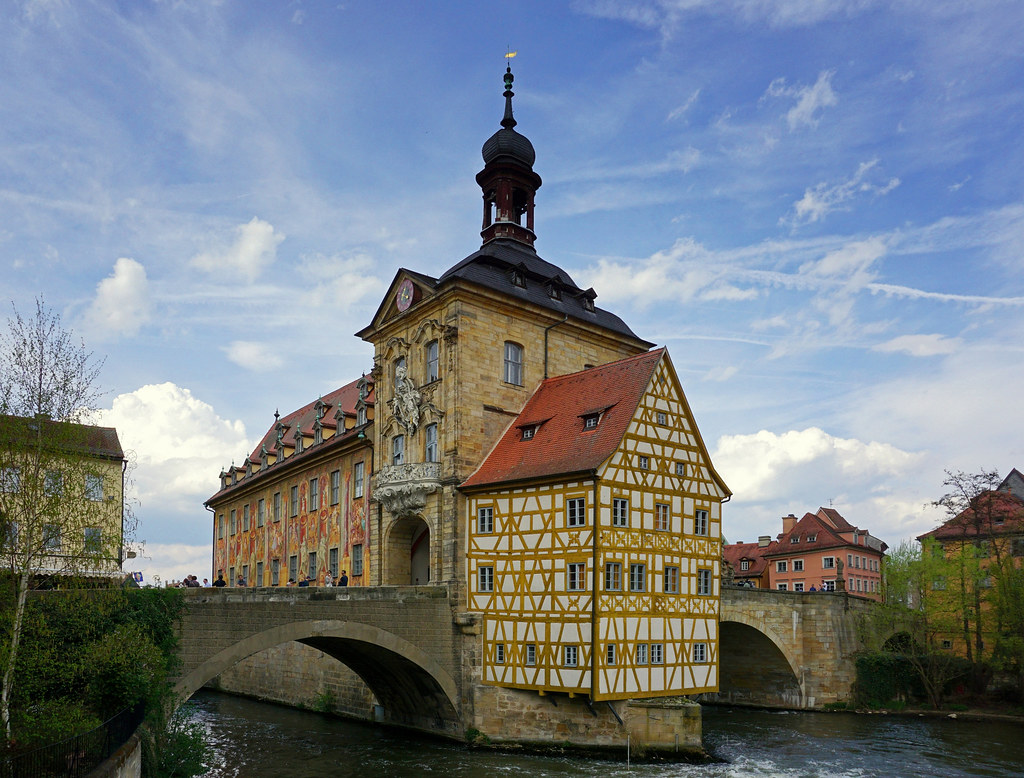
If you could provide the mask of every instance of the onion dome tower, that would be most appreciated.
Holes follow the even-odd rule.
[[[505,114],[501,122],[502,127],[483,144],[482,151],[484,168],[475,178],[483,190],[484,212],[481,235],[484,244],[499,238],[509,238],[533,247],[536,236],[534,230],[534,196],[543,181],[532,169],[536,156],[532,143],[523,135],[515,131],[516,121],[513,116],[512,103],[514,77],[509,66],[504,77]]]

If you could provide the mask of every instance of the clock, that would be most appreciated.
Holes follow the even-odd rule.
[[[415,288],[410,279],[405,279],[400,285],[397,291],[395,299],[397,308],[401,312],[406,311],[414,300]]]

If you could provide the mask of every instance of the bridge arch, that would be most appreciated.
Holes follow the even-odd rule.
[[[459,735],[458,688],[452,676],[432,658],[413,644],[390,632],[368,624],[336,620],[309,620],[286,623],[252,634],[214,654],[178,680],[174,689],[180,700],[188,699],[206,683],[244,659],[260,651],[293,641],[308,645],[340,661],[360,676],[374,694],[384,711],[384,722]]]
[[[730,612],[727,617],[724,613],[719,625],[720,649],[720,681],[717,699],[730,702],[761,702],[799,708],[803,706],[804,692],[800,660],[785,641],[777,638],[765,624],[763,618],[756,618],[743,612]]]

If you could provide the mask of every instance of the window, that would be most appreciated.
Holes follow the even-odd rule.
[[[536,427],[535,425],[530,425],[522,428],[521,437],[522,440],[529,440],[533,438],[535,433]]]
[[[526,285],[524,272],[517,268],[513,268],[510,274],[510,278],[513,285],[518,287],[525,288]]]
[[[102,533],[100,528],[92,527],[85,527],[83,533],[83,543],[84,551],[88,554],[96,554],[100,552],[102,548]]]
[[[330,505],[337,505],[340,500],[340,470],[335,470],[330,473]]]
[[[1013,538],[1011,542],[1011,556],[1018,557],[1024,556],[1024,538]]]
[[[740,565],[740,569],[744,571],[749,570],[750,564],[749,560],[741,560]]]
[[[810,542],[815,542],[816,540],[816,533],[814,534],[809,534],[807,537],[807,541]]]
[[[576,667],[578,662],[578,647],[574,645],[570,646],[564,646],[564,666],[569,667]]]
[[[598,426],[599,418],[599,414],[593,413],[595,414],[588,414],[583,417],[583,426],[584,430],[590,430],[594,429]]]
[[[948,639],[945,639],[941,641],[941,647],[944,649],[951,649],[952,647],[952,641]]]
[[[482,507],[478,509],[478,533],[484,534],[493,533],[493,507]]]
[[[847,558],[847,567],[852,569],[853,565],[853,555],[848,553]]]
[[[271,560],[271,585],[275,586],[279,585],[280,571],[280,560],[276,558]]]
[[[804,572],[804,560],[793,560],[793,572]]]
[[[494,568],[491,566],[483,566],[478,569],[478,588],[480,592],[494,592]]]
[[[255,586],[260,587],[264,585],[264,562],[259,560],[256,564],[256,578],[254,584]]]
[[[692,661],[695,663],[707,663],[707,645],[704,643],[694,643],[692,650]]]
[[[663,644],[659,643],[650,643],[650,660],[651,664],[663,664],[664,661]]]
[[[642,455],[638,457],[638,469],[649,469],[649,457]]]
[[[359,576],[363,575],[363,544],[354,544],[351,549],[351,554],[352,576]]]
[[[709,569],[699,569],[697,575],[697,595],[712,595],[712,571]]]
[[[777,586],[777,590],[785,591],[788,590],[788,584],[786,583],[778,583]]]
[[[670,510],[668,504],[656,503],[655,506],[655,530],[668,530],[670,527]]]
[[[289,579],[292,581],[297,582],[298,574],[298,555],[291,555],[289,558]]]
[[[664,593],[679,593],[679,568],[676,566],[666,566],[664,570]]]
[[[278,523],[281,519],[282,509],[282,500],[280,492],[275,492],[273,499],[273,521]]]
[[[536,644],[526,644],[525,649],[525,664],[528,666],[534,666],[536,663]]]
[[[16,467],[10,467],[0,470],[0,490],[7,493],[16,493],[20,491],[20,469]]]
[[[315,511],[319,509],[319,478],[314,478],[309,481],[309,511]]]
[[[433,423],[425,427],[425,449],[424,462],[438,462],[437,424]]]
[[[835,557],[830,556],[822,557],[822,567],[825,569],[835,569]]]
[[[709,531],[709,513],[705,510],[695,510],[694,530],[694,534],[704,536],[708,535]]]
[[[437,380],[439,376],[439,356],[438,341],[434,340],[427,343],[425,348],[426,360],[426,382],[428,383]]]
[[[43,527],[43,541],[44,549],[48,551],[58,551],[61,547],[61,533],[60,526],[55,524],[45,524]]]
[[[329,561],[328,570],[331,576],[336,579],[339,573],[339,549],[336,547],[329,549]]]
[[[224,515],[220,514],[218,518],[218,539],[224,539]]]
[[[795,583],[794,584],[794,591],[801,592],[805,591],[804,590],[804,583],[802,582],[797,582]]]
[[[822,582],[820,590],[825,591],[835,591],[835,580],[827,580]]]
[[[353,486],[354,496],[357,498],[362,498],[364,493],[364,462],[356,462],[353,467]]]
[[[495,647],[495,664],[504,664],[505,660],[505,644],[501,643],[497,643]]]
[[[523,347],[512,342],[505,342],[504,347],[504,382],[519,386],[523,385]]]
[[[658,411],[656,415],[658,425],[667,425],[667,416],[665,412]]]
[[[612,513],[612,526],[621,527],[629,527],[629,500],[622,498],[613,498]]]
[[[793,535],[790,540],[791,544],[796,544],[800,542],[800,536],[798,535]]]
[[[858,556],[857,555],[854,559],[854,567],[859,570],[862,566],[862,557]]]
[[[567,570],[567,589],[570,591],[584,591],[586,588],[586,563],[569,563]]]
[[[230,513],[229,534],[233,536],[236,534],[237,528],[236,510],[232,509]]]
[[[235,569],[233,566],[229,568],[228,579],[228,586],[234,586],[236,581],[235,576]]]
[[[392,441],[392,465],[400,465],[404,463],[404,435],[395,435]]]
[[[607,647],[607,665],[614,665],[616,662],[616,658],[615,645],[610,643]]]
[[[293,485],[290,489],[290,517],[294,517],[298,516],[299,504],[298,489],[298,485]]]
[[[946,590],[946,582],[944,577],[940,576],[933,579],[931,588],[934,590]]]
[[[788,572],[788,562],[783,560],[784,561],[776,561],[776,571],[781,573],[782,572]]]
[[[572,527],[576,527],[585,526],[586,522],[585,513],[585,498],[574,498],[567,500],[567,526]]]
[[[103,480],[102,476],[94,474],[86,474],[85,479],[85,492],[87,500],[100,501],[103,499]]]
[[[361,426],[367,424],[367,418],[366,409],[365,405],[360,404],[357,408],[357,426]]]
[[[63,474],[59,471],[46,471],[44,478],[44,493],[48,496],[61,496],[63,493]]]
[[[686,464],[683,462],[675,462],[675,473],[677,476],[684,477],[686,474]]]
[[[399,369],[406,370],[406,361],[404,357],[400,357],[394,361],[394,370],[393,375],[394,379],[394,383],[397,387],[398,381],[398,373]]]
[[[250,528],[250,504],[243,505],[243,525],[242,527],[243,531],[248,531]]]
[[[648,662],[648,648],[647,644],[636,644],[636,657],[635,662],[639,665],[646,665]]]
[[[621,563],[611,562],[605,564],[605,591],[621,591],[622,582],[621,581],[621,571],[622,573]]]
[[[646,565],[641,563],[630,563],[630,579],[629,584],[631,592],[642,592],[646,591]]]
[[[249,585],[249,566],[250,565],[246,564],[242,566],[242,578],[244,582],[244,585]]]
[[[308,552],[307,572],[307,576],[314,579],[318,579],[317,552]]]
[[[265,498],[259,498],[257,505],[257,527],[263,527],[265,522],[265,517],[266,513],[265,506]]]

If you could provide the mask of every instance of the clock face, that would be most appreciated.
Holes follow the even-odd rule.
[[[409,279],[405,279],[398,288],[396,295],[396,305],[399,311],[403,312],[409,308],[413,301],[414,295],[414,287],[412,283]]]

